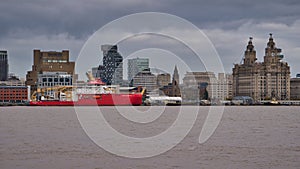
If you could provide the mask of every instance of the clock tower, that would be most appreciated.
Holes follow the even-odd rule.
[[[268,34],[270,35],[269,40],[267,44],[267,48],[266,46],[265,51],[264,62],[267,63],[276,63],[280,62],[280,61],[283,57],[283,55],[281,55],[281,49],[275,47],[275,43],[272,36],[272,33]]]

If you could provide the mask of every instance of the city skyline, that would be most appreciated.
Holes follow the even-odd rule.
[[[141,58],[142,59],[147,59],[149,63],[148,62],[149,66],[151,62],[149,62],[150,60],[150,58],[146,56],[150,53],[148,52],[145,53],[145,54],[138,51],[127,57],[125,61],[125,58],[122,62],[125,66],[126,67],[122,68],[123,70],[123,80],[129,80],[125,78],[128,73],[128,69],[125,68],[128,66],[129,61]],[[181,73],[182,78],[184,74],[188,72],[206,72],[204,71],[186,71]],[[148,68],[154,69],[152,68],[159,70],[163,72],[166,72],[171,73],[171,71],[167,71],[158,69],[155,67],[148,66],[150,67]],[[258,60],[256,61],[259,63],[263,62],[261,61],[263,60],[259,60],[259,57],[261,56],[257,56]],[[296,74],[298,74],[298,72],[296,72],[295,76],[294,77],[292,73],[290,76],[291,78],[296,77]],[[232,74],[232,72],[224,72],[227,74]],[[253,41],[253,37],[249,37],[250,40]],[[87,71],[91,71],[89,70],[93,69],[93,67],[89,67],[91,68]],[[245,56],[242,56],[241,61],[242,59],[243,60]],[[7,73],[15,73],[10,71]],[[51,52],[58,52],[56,51],[48,51]],[[34,51],[38,49],[34,49],[33,52],[34,55]],[[139,54],[143,56],[141,57],[139,57]],[[176,63],[172,65],[177,66],[176,65]],[[180,79],[180,82],[182,82],[182,79]],[[151,72],[154,73],[159,73],[157,72]],[[219,72],[215,72],[213,73],[217,73]],[[78,80],[82,80],[84,79],[80,79]],[[259,53],[259,52],[260,51],[256,52]],[[239,62],[241,63],[243,61]],[[231,70],[233,68],[232,66]],[[101,45],[104,46],[106,45]],[[7,53],[9,52],[8,50]],[[27,69],[26,72],[28,71]],[[238,64],[237,62],[236,64]],[[171,65],[173,64],[169,64]],[[97,64],[96,66],[98,66]],[[76,71],[75,73],[77,73]],[[22,76],[21,78],[23,78]],[[271,36],[271,33],[270,34]],[[284,49],[283,50],[284,52]],[[70,52],[71,54],[71,51]],[[101,67],[101,64],[100,65]],[[291,68],[292,70],[292,67]]]

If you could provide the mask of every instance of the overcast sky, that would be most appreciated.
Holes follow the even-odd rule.
[[[288,62],[291,67],[291,76],[294,77],[296,73],[300,73],[300,0],[279,0],[261,1],[257,0],[247,1],[236,0],[212,1],[190,0],[153,0],[149,1],[133,0],[74,0],[70,1],[54,0],[29,0],[25,1],[17,0],[6,0],[0,2],[0,50],[8,50],[9,60],[9,71],[15,73],[21,77],[25,77],[27,71],[31,70],[33,62],[33,49],[40,49],[46,51],[51,50],[60,51],[64,49],[70,50],[71,60],[76,61],[80,51],[88,38],[101,27],[110,22],[121,17],[139,12],[159,12],[172,14],[185,19],[195,25],[205,33],[215,47],[220,56],[226,72],[231,73],[233,63],[239,63],[243,56],[244,51],[250,36],[254,38],[253,41],[257,53],[258,61],[263,61],[264,50],[269,37],[269,33],[272,33],[277,47],[281,48],[285,56],[284,61]],[[146,38],[147,42],[142,45],[146,48],[145,44],[151,44],[151,42],[157,42],[167,50],[173,51],[180,49],[180,45],[176,44],[172,46],[164,37],[159,40],[155,37]],[[174,63],[164,64],[157,68],[159,59],[150,59],[151,67],[162,69],[172,73]],[[126,57],[134,54],[128,52],[129,44],[135,44],[129,40],[125,45],[120,44],[120,53]],[[97,66],[101,60],[101,51],[94,66]],[[139,52],[137,56],[143,54]],[[181,71],[181,75],[185,72]]]

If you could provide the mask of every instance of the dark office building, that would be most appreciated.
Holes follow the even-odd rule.
[[[7,81],[8,77],[8,62],[7,55],[7,51],[0,51],[0,81]]]
[[[291,78],[290,81],[290,99],[293,100],[300,100],[300,74],[298,74],[297,73],[296,78]]]
[[[123,57],[119,54],[118,49],[116,45],[103,45],[102,44],[101,49],[103,52],[103,67],[104,65],[103,74],[103,79],[102,79],[106,84],[110,84],[117,85],[122,84],[123,80]]]

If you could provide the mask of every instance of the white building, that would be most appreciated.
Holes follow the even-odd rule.
[[[218,74],[218,79],[213,72],[187,72],[184,77],[183,80],[183,84],[182,88],[183,92],[183,99],[185,100],[194,101],[201,100],[201,97],[203,97],[203,93],[201,93],[200,89],[203,84],[207,84],[206,91],[207,89],[208,94],[208,98],[213,100],[217,99],[218,100],[225,100],[231,98],[232,98],[232,75],[221,73]]]
[[[42,74],[38,74],[38,82],[37,87],[38,89],[45,88],[49,88],[51,89],[53,86],[53,88],[56,86],[69,86],[73,84],[73,76],[70,74],[65,73],[67,72],[43,72]],[[53,91],[52,90],[47,90],[46,96],[47,95],[53,95]]]
[[[224,100],[232,98],[232,75],[229,74],[219,73],[217,79],[213,79],[209,85],[211,85],[212,90],[212,94],[211,98],[213,99]]]

